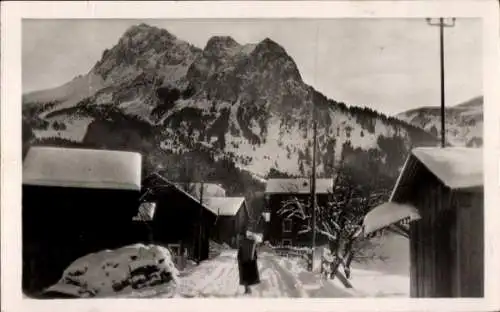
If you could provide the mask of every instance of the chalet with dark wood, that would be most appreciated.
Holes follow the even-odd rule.
[[[236,248],[237,238],[237,234],[247,230],[248,224],[249,226],[250,217],[246,202],[244,197],[209,197],[204,200],[204,204],[213,212],[217,215],[215,226],[212,235],[214,241],[221,243],[225,243],[232,247]]]
[[[140,199],[143,203],[141,207],[150,212],[146,213],[149,216],[146,221],[137,221],[139,226],[147,227],[149,231],[148,237],[153,243],[163,245],[171,249],[175,255],[186,255],[187,257],[196,261],[201,261],[207,259],[209,254],[209,242],[217,217],[215,213],[199,200],[181,188],[180,186],[173,183],[156,173],[155,173],[143,179],[143,193]],[[149,209],[145,209],[145,203],[147,203]],[[154,208],[154,212],[150,211]]]
[[[448,148],[417,148],[412,151],[405,164],[395,186],[389,202],[372,210],[365,218],[365,234],[391,226],[403,219],[409,220],[409,231],[411,267],[411,297],[484,297],[484,224],[483,155],[482,149],[470,148],[446,147]]]
[[[277,246],[299,245],[306,245],[310,244],[310,237],[309,233],[301,233],[301,230],[305,227],[311,218],[304,219],[299,216],[291,216],[279,213],[286,201],[292,198],[296,198],[306,204],[310,202],[311,196],[311,180],[307,178],[299,178],[295,179],[268,179],[265,192],[265,212],[269,213],[269,222],[266,223],[267,227],[264,239]],[[325,205],[328,201],[333,185],[333,179],[316,179],[316,195],[318,205]]]
[[[35,296],[60,279],[65,269],[76,259],[89,253],[105,249],[113,249],[131,242],[124,233],[129,233],[130,225],[139,203],[141,183],[141,155],[130,152],[48,147],[37,146],[29,149],[23,162],[22,209],[22,256],[23,260],[22,283],[23,290],[27,295]]]

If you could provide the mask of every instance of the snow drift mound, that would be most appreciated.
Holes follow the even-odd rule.
[[[156,285],[170,283],[175,288],[179,273],[174,264],[169,250],[161,246],[136,244],[113,250],[105,250],[87,255],[74,261],[64,272],[58,283],[46,289],[45,293],[55,293],[63,296],[90,297],[111,295],[133,289],[139,289]]]

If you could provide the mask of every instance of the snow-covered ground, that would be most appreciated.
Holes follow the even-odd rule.
[[[353,285],[353,288],[346,288],[338,279],[330,280],[322,280],[317,273],[307,271],[303,259],[291,257],[289,258],[281,257],[271,252],[262,251],[259,255],[258,264],[261,279],[261,283],[253,287],[252,297],[296,297],[323,298],[346,297],[409,297],[409,244],[406,238],[393,234],[389,234],[375,239],[379,244],[375,253],[388,258],[384,260],[376,260],[363,263],[353,263],[349,282]],[[184,297],[236,297],[243,296],[243,288],[239,286],[236,250],[226,250],[214,259],[203,262],[200,266],[194,267],[191,273],[180,277],[179,288],[177,296]]]
[[[290,269],[293,265],[293,261],[285,259],[270,253],[264,252],[260,254],[258,262],[261,283],[257,285],[253,286],[251,297],[265,297],[269,298],[292,297],[343,297],[350,296],[349,292],[344,291],[332,284],[326,283],[318,286],[317,280],[310,275],[315,275],[302,269],[298,274]],[[228,250],[222,252],[217,258],[201,263],[200,266],[195,267],[192,272],[185,276],[181,276],[179,280],[179,287],[177,293],[177,297],[209,297],[218,298],[247,296],[243,294],[243,287],[239,285],[239,280],[238,269],[235,250]],[[311,283],[307,283],[309,277]],[[159,298],[164,295],[158,294]],[[165,295],[169,297],[170,293]]]
[[[140,245],[128,246],[117,251],[104,251],[97,254],[91,254],[76,261],[66,270],[62,279],[52,290],[74,291],[84,289],[100,296],[112,297],[157,298],[170,298],[174,297],[187,298],[201,297],[206,298],[255,297],[280,298],[389,297],[409,297],[409,248],[407,238],[391,234],[374,239],[379,241],[377,254],[387,257],[387,260],[380,260],[361,263],[353,263],[349,281],[353,288],[346,288],[338,278],[331,280],[322,279],[319,273],[307,271],[304,259],[296,257],[281,257],[264,246],[259,253],[258,266],[261,283],[252,287],[253,291],[251,295],[243,295],[243,287],[239,285],[239,276],[236,256],[237,251],[233,249],[221,248],[214,257],[197,265],[192,263],[183,271],[179,272],[173,267],[168,250],[161,247]],[[134,274],[150,266],[157,268],[156,272],[171,272],[172,278],[170,282],[162,283],[158,281],[158,277],[153,275],[143,276],[143,273]],[[117,290],[112,287],[116,284],[127,286],[123,289]],[[80,284],[76,287],[70,284]]]
[[[281,257],[271,252],[261,251],[259,255],[258,266],[261,280],[260,284],[253,286],[251,297],[284,298],[282,297],[323,298],[348,297],[409,297],[409,272],[408,243],[407,239],[397,236],[379,238],[384,240],[380,246],[380,252],[389,257],[387,260],[353,264],[350,281],[354,288],[346,288],[338,279],[332,280],[324,280],[320,278],[319,274],[307,271],[303,260],[291,257],[289,258]],[[202,262],[199,266],[194,266],[189,271],[180,275],[177,289],[174,295],[169,291],[165,292],[161,289],[139,291],[133,296],[162,297],[182,297],[186,298],[201,297],[223,298],[249,296],[243,294],[243,287],[240,286],[236,256],[236,250],[223,250],[221,254],[213,259]]]

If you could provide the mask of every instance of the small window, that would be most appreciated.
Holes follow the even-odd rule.
[[[292,246],[292,240],[290,239],[283,239],[282,242],[282,246],[284,247],[288,247]]]
[[[283,222],[283,232],[291,232],[292,230],[292,220],[290,219],[284,219]]]
[[[137,215],[133,217],[134,222],[135,221],[151,221],[153,220],[156,209],[156,203],[154,202],[143,202],[139,207]]]

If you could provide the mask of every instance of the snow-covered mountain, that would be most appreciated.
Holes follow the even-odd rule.
[[[410,147],[418,145],[436,145],[439,141],[433,134],[393,117],[388,117],[370,109],[351,106],[327,98],[304,82],[294,61],[281,45],[268,38],[254,44],[240,44],[230,37],[218,36],[210,38],[202,50],[178,38],[166,30],[141,24],[127,30],[115,46],[103,52],[102,57],[89,72],[58,88],[25,94],[23,98],[24,125],[26,129],[25,141],[61,145],[83,145],[104,148],[124,148],[140,150],[147,156],[148,166],[165,168],[172,164],[165,161],[165,155],[179,155],[192,151],[211,161],[226,161],[257,176],[267,176],[271,171],[289,175],[304,175],[310,170],[312,146],[312,112],[315,107],[318,124],[319,175],[328,175],[341,157],[366,175],[367,169],[374,175],[381,173],[394,177],[402,164]]]
[[[452,145],[460,146],[479,147],[483,145],[483,97],[481,96],[455,106],[445,108],[445,124],[446,138]],[[398,118],[430,132],[434,135],[440,136],[441,126],[441,116],[440,107],[423,107],[404,112],[397,115]]]

